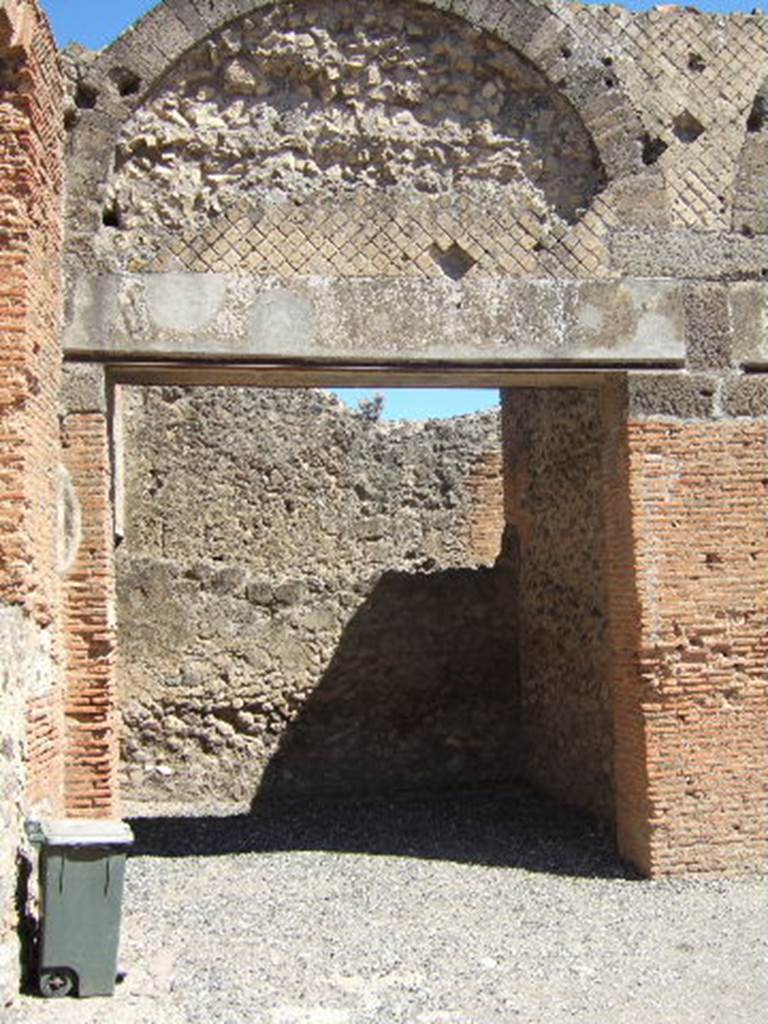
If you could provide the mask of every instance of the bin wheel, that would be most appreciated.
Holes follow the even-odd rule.
[[[73,971],[67,968],[51,968],[40,973],[39,986],[41,995],[46,998],[63,998],[74,992],[76,985],[76,977]]]

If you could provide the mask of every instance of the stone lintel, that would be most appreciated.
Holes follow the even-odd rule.
[[[372,362],[450,362],[590,366],[681,365],[685,358],[684,296],[681,285],[665,279],[640,279],[573,281],[478,278],[459,281],[380,278],[343,279],[317,276],[284,281],[277,278],[174,272],[170,273],[82,276],[76,280],[68,305],[65,345],[67,355],[110,358],[126,356],[160,359],[294,359]]]

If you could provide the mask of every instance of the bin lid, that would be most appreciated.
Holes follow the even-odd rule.
[[[50,846],[116,846],[133,844],[133,832],[125,822],[109,819],[59,819],[51,820],[27,821],[26,828],[30,841],[36,844]]]

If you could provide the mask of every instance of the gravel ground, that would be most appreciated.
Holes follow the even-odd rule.
[[[139,819],[133,822],[138,838],[137,855],[130,859],[121,960],[127,975],[113,999],[45,1001],[23,996],[6,1017],[9,1024],[43,1021],[59,1024],[495,1024],[706,1024],[758,1024],[768,1013],[768,898],[765,878],[643,882],[616,860],[609,834],[589,820],[520,791],[355,803],[331,802],[231,818]]]

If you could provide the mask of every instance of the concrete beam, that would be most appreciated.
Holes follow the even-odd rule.
[[[282,360],[425,363],[432,362],[593,366],[681,365],[686,357],[683,289],[677,283],[657,278],[596,281],[518,280],[503,278],[468,278],[462,281],[382,278],[348,279],[313,277],[290,280],[176,272],[162,274],[82,276],[76,280],[68,305],[64,350],[71,357],[95,357],[104,361],[123,356],[157,359]]]

